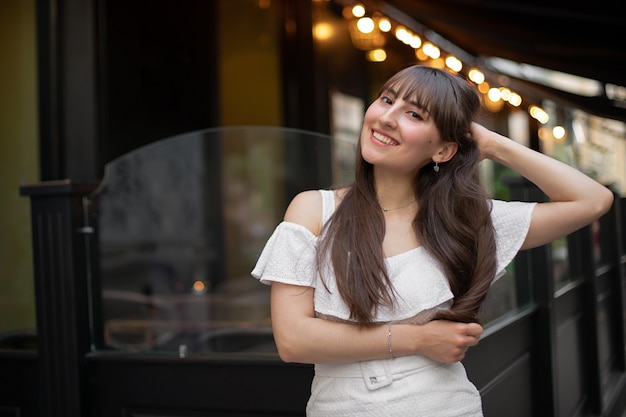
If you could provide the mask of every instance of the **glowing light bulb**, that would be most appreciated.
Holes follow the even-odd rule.
[[[373,32],[375,25],[374,20],[368,17],[361,17],[357,22],[357,27],[360,32],[363,33],[367,34]]]
[[[389,32],[391,29],[391,22],[386,18],[381,18],[378,23],[378,25],[379,29],[383,32]]]
[[[363,17],[365,14],[365,9],[363,5],[360,4],[356,4],[352,9],[352,13],[354,17]]]

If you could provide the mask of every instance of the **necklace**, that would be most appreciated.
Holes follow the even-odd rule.
[[[392,208],[382,208],[383,211],[386,212],[395,210],[407,207],[415,202],[416,201],[415,199],[406,204],[398,207]]]

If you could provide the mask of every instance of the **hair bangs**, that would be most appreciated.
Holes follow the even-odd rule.
[[[447,133],[449,129],[446,128],[450,117],[451,105],[457,104],[458,98],[454,86],[449,78],[441,75],[440,71],[427,67],[416,66],[406,68],[395,74],[381,89],[381,93],[388,91],[393,92],[395,96],[407,101],[411,101],[421,108],[428,112],[442,133]]]

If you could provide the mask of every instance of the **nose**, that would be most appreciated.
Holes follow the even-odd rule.
[[[387,108],[384,112],[380,114],[379,119],[381,123],[382,124],[390,128],[395,128],[397,125],[397,115],[395,114],[395,110],[393,106]]]

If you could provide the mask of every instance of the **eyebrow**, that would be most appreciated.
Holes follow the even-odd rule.
[[[430,111],[425,107],[421,105],[417,102],[412,100],[407,101],[407,102],[419,109],[423,114],[423,117],[426,119],[430,118]]]
[[[421,105],[416,101],[412,100],[407,100],[408,103],[416,107],[427,114],[427,116],[430,116],[430,111],[425,107]],[[394,89],[390,87],[388,87],[381,91],[381,95],[386,93],[392,95],[396,98],[398,96],[398,92]]]
[[[383,94],[390,94],[396,96],[398,95],[397,91],[391,88],[386,88],[380,91],[381,96]]]

